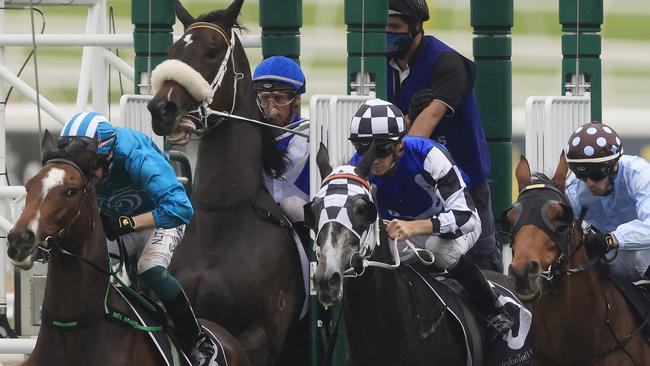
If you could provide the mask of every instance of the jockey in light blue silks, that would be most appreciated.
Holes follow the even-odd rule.
[[[84,112],[73,115],[64,126],[58,142],[59,149],[63,149],[75,138],[94,138],[98,143],[97,155],[101,167],[97,173],[100,179],[95,187],[103,224],[111,252],[118,252],[115,240],[121,237],[130,256],[141,252],[137,266],[139,276],[156,294],[162,301],[169,315],[176,325],[177,333],[185,351],[194,365],[214,365],[215,346],[202,331],[180,284],[167,270],[175,248],[181,241],[185,228],[194,214],[190,201],[183,187],[178,181],[174,171],[166,157],[149,137],[138,131],[113,127],[106,117],[96,112]]]
[[[265,118],[275,125],[295,129],[302,129],[302,123],[307,121],[300,118],[299,109],[301,101],[301,96],[305,91],[305,77],[299,65],[291,59],[281,56],[273,56],[263,61],[256,67],[253,77],[254,87],[257,94],[257,103]],[[286,155],[288,162],[286,171],[280,178],[274,179],[266,176],[266,185],[274,199],[280,205],[287,216],[294,224],[304,221],[303,206],[309,199],[309,141],[305,138],[288,132],[280,135],[276,138],[278,146]]]

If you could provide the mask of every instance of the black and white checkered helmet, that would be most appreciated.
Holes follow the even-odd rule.
[[[405,134],[405,126],[403,114],[397,107],[390,103],[380,99],[374,99],[365,102],[356,112],[351,122],[350,131],[350,140],[354,141],[378,139],[388,139],[396,141]]]

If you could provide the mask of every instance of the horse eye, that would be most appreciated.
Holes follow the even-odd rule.
[[[64,196],[69,197],[71,197],[75,195],[78,191],[78,189],[76,188],[69,188],[64,192]]]

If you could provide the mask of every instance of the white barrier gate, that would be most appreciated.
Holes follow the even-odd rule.
[[[314,95],[310,100],[310,194],[311,198],[318,192],[322,178],[316,164],[316,157],[320,144],[323,143],[328,149],[331,166],[346,165],[355,152],[353,145],[348,140],[351,119],[358,108],[366,101],[375,98],[370,96],[328,95]]]
[[[532,96],[527,98],[525,106],[526,115],[525,150],[525,155],[530,165],[531,171],[545,173],[551,177],[554,173],[560,155],[566,144],[571,133],[581,125],[591,121],[591,110],[590,95],[583,96]]]

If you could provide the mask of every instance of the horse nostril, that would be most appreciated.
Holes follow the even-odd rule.
[[[538,262],[534,261],[529,261],[526,266],[526,269],[529,274],[535,274],[539,272],[540,268]]]
[[[341,282],[341,275],[337,272],[330,277],[329,282],[329,286],[334,288],[338,288],[340,286]]]
[[[35,235],[31,230],[21,230],[19,231],[12,231],[8,234],[7,238],[8,242],[13,243],[33,242]]]

